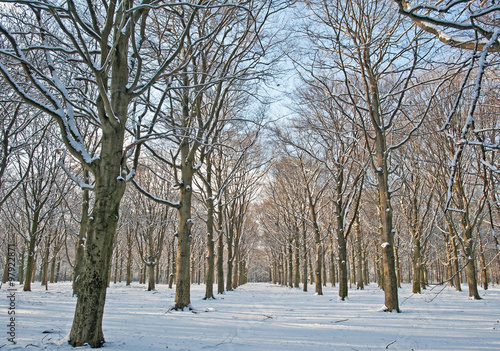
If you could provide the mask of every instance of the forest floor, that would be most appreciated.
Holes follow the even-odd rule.
[[[466,285],[463,292],[457,292],[452,288],[439,286],[425,290],[421,295],[411,294],[411,285],[404,285],[399,294],[401,313],[382,313],[384,295],[374,283],[363,290],[349,290],[349,298],[346,302],[337,300],[338,288],[324,287],[324,295],[314,295],[314,286],[309,286],[309,292],[265,283],[250,283],[219,296],[214,300],[203,300],[204,286],[193,285],[191,298],[194,311],[169,311],[169,307],[173,305],[175,290],[159,284],[156,291],[150,292],[136,283],[129,287],[112,284],[108,291],[103,327],[106,340],[104,350],[301,350],[453,350],[500,350],[500,286],[481,291],[482,301],[469,300]],[[15,346],[7,340],[9,295],[4,285],[0,291],[0,350],[74,350],[67,343],[76,301],[71,295],[71,283],[50,284],[48,292],[36,283],[32,292],[21,292],[21,287],[15,294]]]

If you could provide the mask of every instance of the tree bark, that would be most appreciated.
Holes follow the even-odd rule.
[[[379,212],[382,256],[382,263],[383,285],[385,296],[385,309],[390,312],[395,311],[399,312],[398,291],[394,247],[393,209],[391,204],[388,178],[387,151],[385,136],[380,128],[377,127],[376,149],[375,162],[375,168],[378,184],[378,208]]]
[[[206,267],[207,267],[205,279],[205,295],[204,299],[214,299],[213,287],[214,281],[215,264],[214,249],[214,204],[212,190],[209,184],[207,187],[207,226],[206,249]]]
[[[89,220],[89,224],[78,288],[78,296],[73,323],[69,337],[69,343],[75,347],[87,344],[94,348],[102,346],[105,342],[102,327],[102,322],[114,240],[119,216],[119,206],[125,190],[125,183],[122,177],[123,150],[125,126],[128,116],[128,109],[130,98],[127,91],[128,81],[128,48],[129,34],[122,32],[116,40],[115,55],[112,64],[112,72],[109,91],[110,103],[114,115],[110,116],[106,115],[103,98],[99,96],[97,103],[102,130],[101,145],[99,159],[92,163],[92,172],[95,180],[94,187],[95,203]]]
[[[35,237],[30,234],[30,239],[27,244],[28,244],[27,257],[26,262],[25,273],[25,277],[24,282],[23,291],[31,291],[31,286],[32,278],[34,273],[35,265],[35,257],[36,253],[35,252],[36,246]],[[32,226],[32,230],[37,230],[37,225],[33,221]]]
[[[300,282],[300,237],[299,228],[297,225],[295,229],[294,244],[294,269],[293,267],[294,273],[294,282],[293,286],[296,288],[299,288]]]
[[[190,291],[191,245],[192,238],[191,233],[192,222],[191,215],[191,205],[192,195],[191,191],[192,179],[192,171],[183,168],[183,185],[181,189],[180,202],[182,205],[178,210],[178,240],[176,266],[176,288],[174,309],[178,310],[182,310],[187,307],[191,310]]]
[[[481,235],[478,228],[477,234],[478,238],[479,250],[479,256],[481,271],[481,278],[483,289],[486,290],[488,289],[488,279],[486,263],[485,254],[485,248],[484,248],[482,240]]]
[[[119,216],[119,205],[125,189],[125,183],[116,179],[121,173],[121,155],[123,143],[123,130],[115,132],[109,131],[103,135],[100,168],[96,173],[95,184],[95,204],[90,218],[83,261],[78,281],[78,296],[72,328],[70,334],[69,343],[75,347],[87,344],[94,348],[102,346],[105,342],[102,330],[102,320],[104,309],[107,285],[113,248],[113,244]]]
[[[82,196],[81,215],[80,226],[76,248],[75,262],[74,266],[73,279],[73,296],[78,295],[78,283],[82,265],[85,248],[86,233],[88,229],[89,215],[89,201],[90,199],[89,190],[85,189],[82,192]],[[89,170],[84,170],[83,178],[85,182],[89,182]]]
[[[234,257],[233,256],[233,238],[234,232],[233,234],[234,229],[232,225],[228,228],[227,239],[227,259],[226,286],[226,291],[232,291],[232,279],[233,261]]]
[[[412,257],[413,277],[413,293],[417,294],[421,293],[421,252],[420,237],[413,234],[413,253]]]
[[[343,235],[343,233],[337,232],[338,252],[339,281],[339,297],[343,302],[348,295],[348,288],[347,259],[347,243]]]
[[[308,291],[308,260],[307,239],[307,233],[305,220],[303,220],[302,223],[302,236],[303,258],[303,271],[302,275],[303,287],[303,291],[306,292]]]
[[[364,289],[364,267],[362,245],[359,215],[359,213],[356,213],[355,224],[355,240],[356,260],[355,258],[356,264],[356,270],[357,284],[356,288],[362,290]]]
[[[132,271],[132,264],[133,260],[132,245],[133,241],[132,236],[130,232],[127,232],[127,253],[126,274],[126,286],[130,286],[132,282],[133,278]]]
[[[224,261],[224,242],[223,223],[222,225],[223,219],[223,210],[221,202],[219,200],[217,215],[218,213],[218,226],[217,259],[217,294],[224,294],[224,269],[223,265]]]

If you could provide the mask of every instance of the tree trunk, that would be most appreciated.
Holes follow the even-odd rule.
[[[311,255],[308,255],[308,260],[309,270],[308,268],[309,276],[309,283],[312,284],[315,282],[315,272],[313,268],[311,259]]]
[[[356,218],[355,219],[355,240],[356,260],[355,258],[356,265],[357,289],[363,290],[364,288],[363,255],[362,249],[361,234],[360,225],[359,214],[355,214]]]
[[[218,223],[219,221],[218,227],[217,260],[216,264],[217,266],[217,294],[224,294],[224,269],[223,265],[224,261],[224,242],[223,223],[222,225],[223,217],[223,213],[222,206],[219,200],[218,211]]]
[[[123,254],[121,255],[120,256],[120,264],[119,275],[119,279],[118,279],[120,283],[123,281],[123,270],[124,258]]]
[[[388,176],[388,170],[385,158],[386,149],[379,146],[376,155],[384,161],[378,164],[376,169],[378,182],[379,208],[379,214],[381,223],[380,232],[381,236],[383,285],[385,296],[385,309],[390,312],[395,311],[399,312],[398,291],[394,246],[393,212],[390,200],[390,195],[387,174]],[[385,145],[385,138],[383,144]]]
[[[477,234],[478,238],[479,250],[479,256],[481,271],[481,278],[483,289],[486,290],[488,289],[488,279],[486,263],[485,254],[485,248],[484,248],[482,240],[481,235],[478,228]]]
[[[34,273],[35,265],[35,249],[36,247],[35,238],[30,235],[30,239],[28,243],[27,258],[25,272],[25,278],[24,282],[23,291],[31,291],[31,286],[32,278]]]
[[[127,251],[127,255],[126,274],[126,286],[130,286],[130,283],[131,285],[133,279],[132,272],[132,247],[130,244]]]
[[[205,295],[204,299],[214,299],[213,287],[214,281],[215,262],[214,251],[214,204],[212,192],[210,185],[207,185],[207,226],[206,249],[206,262],[205,289]]]
[[[113,282],[115,284],[117,284],[118,278],[118,261],[119,257],[118,255],[118,251],[115,251],[114,269],[114,273]],[[115,241],[115,245],[116,247],[116,243]]]
[[[304,220],[302,222],[302,236],[303,258],[303,274],[302,278],[303,282],[303,291],[306,292],[308,291],[308,260],[307,239],[307,235],[306,224]]]
[[[102,322],[114,240],[119,216],[119,206],[125,190],[125,182],[120,178],[122,174],[122,159],[125,127],[128,111],[128,97],[125,91],[128,83],[127,39],[124,35],[115,49],[117,54],[113,64],[110,93],[112,107],[116,116],[104,116],[104,109],[99,108],[102,125],[102,132],[100,156],[93,164],[95,202],[89,222],[81,270],[79,275],[77,291],[78,295],[74,318],[68,342],[75,347],[87,344],[93,347],[101,347],[105,341],[102,329]],[[102,100],[98,97],[98,105],[102,108]],[[119,118],[119,122],[114,119]]]
[[[364,282],[367,286],[370,282],[369,269],[369,264],[368,259],[366,254],[366,250],[364,245],[362,245],[362,252],[363,268],[364,278]]]
[[[351,288],[353,283],[357,283],[356,259],[355,246],[351,239],[351,258],[349,262],[350,264],[350,273],[349,288]]]
[[[339,280],[339,292],[338,292],[340,300],[344,301],[348,295],[348,291],[347,262],[347,254],[346,241],[344,237],[342,229],[337,231],[338,253]]]
[[[329,245],[330,265],[330,277],[331,287],[335,287],[336,280],[335,267],[335,256],[333,239],[333,235],[329,235]]]
[[[473,247],[472,228],[466,228],[464,235],[464,252],[466,263],[467,261],[466,267],[467,281],[469,289],[469,298],[476,300],[480,300],[481,298],[478,291],[477,282],[477,277],[475,260],[475,256]]]
[[[327,268],[326,261],[326,256],[325,252],[323,252],[322,259],[322,283],[323,287],[326,287],[327,285],[327,273],[326,266]]]
[[[452,264],[452,273],[454,276],[454,283],[456,291],[462,291],[461,286],[461,277],[459,269],[459,262],[457,244],[457,239],[453,236],[452,236],[450,241],[452,246],[453,259]]]
[[[50,283],[54,283],[55,281],[55,274],[56,268],[57,258],[58,257],[54,256],[50,263],[50,272],[49,281]]]
[[[413,239],[413,253],[412,258],[413,258],[412,262],[413,270],[413,294],[420,294],[421,292],[421,252],[420,237],[414,234]]]
[[[182,205],[178,210],[178,240],[176,266],[176,289],[174,310],[182,310],[187,307],[191,310],[190,303],[190,279],[191,243],[192,239],[191,232],[192,221],[191,216],[191,205],[192,195],[191,191],[192,177],[192,165],[187,165],[190,167],[183,167],[183,184],[181,191],[180,202]]]
[[[155,290],[155,265],[153,264],[149,264],[147,265],[148,283],[148,291],[152,291]]]
[[[294,279],[293,262],[293,241],[291,240],[288,244],[288,285],[291,289],[293,286]]]
[[[123,132],[114,138],[110,138],[103,135],[101,157],[101,168],[95,180],[95,204],[90,218],[82,265],[78,281],[78,296],[72,328],[70,334],[69,342],[74,348],[88,343],[93,348],[102,346],[105,341],[102,329],[102,320],[104,309],[108,279],[115,235],[119,216],[119,207],[125,188],[125,183],[116,179],[121,173],[121,156],[123,141]]]
[[[85,249],[85,243],[89,222],[89,202],[90,198],[89,191],[90,190],[84,189],[82,193],[81,217],[80,226],[76,247],[76,251],[74,267],[73,278],[73,296],[78,295],[78,284],[80,276],[81,269],[83,262],[83,257]],[[84,170],[83,178],[85,182],[90,183],[89,178],[89,170]]]
[[[25,257],[25,251],[24,246],[23,248],[20,255],[18,269],[18,279],[19,283],[22,283],[24,281],[25,267],[24,269]]]
[[[226,291],[232,291],[232,279],[233,261],[234,257],[233,256],[233,227],[228,228],[227,239],[227,263],[226,284]]]
[[[46,291],[48,289],[48,285],[49,265],[50,245],[51,238],[49,233],[45,247],[45,251],[43,254],[42,259],[41,274],[42,272],[40,279],[41,285],[46,287]]]
[[[234,245],[234,251],[232,263],[233,272],[232,276],[231,285],[232,289],[233,289],[237,288],[238,284],[238,277],[239,271],[238,269],[240,260],[239,243],[240,234],[238,232],[235,236]],[[291,285],[291,280],[290,283]]]
[[[55,283],[57,283],[59,280],[60,275],[61,261],[59,260],[57,264],[55,279]]]
[[[294,268],[293,266],[294,274],[294,284],[293,284],[295,288],[298,288],[300,284],[300,241],[299,230],[298,225],[295,229],[294,246]]]
[[[5,260],[4,271],[2,277],[2,283],[4,284],[8,282],[9,278],[9,263],[10,259],[8,254],[5,255]]]

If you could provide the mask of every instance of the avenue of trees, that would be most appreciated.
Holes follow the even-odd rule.
[[[480,299],[479,289],[500,283],[500,142],[499,59],[500,11],[494,1],[397,1],[347,0],[294,2],[281,0],[115,1],[1,1],[0,5],[0,143],[0,255],[4,283],[7,279],[7,244],[16,245],[17,279],[27,293],[35,280],[47,288],[59,280],[71,280],[77,301],[69,343],[76,347],[87,344],[94,348],[103,346],[102,320],[108,285],[138,281],[150,291],[160,282],[175,290],[174,310],[191,309],[190,284],[206,284],[205,299],[212,299],[249,281],[267,281],[307,291],[310,284],[319,296],[325,284],[338,285],[339,299],[347,299],[350,289],[376,283],[383,290],[385,311],[400,312],[398,289],[402,283],[412,283],[415,294],[433,284],[448,284],[458,290],[467,282],[470,299]]]

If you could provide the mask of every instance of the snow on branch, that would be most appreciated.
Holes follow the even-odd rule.
[[[450,46],[470,50],[482,50],[487,45],[490,52],[500,52],[500,40],[496,37],[492,45],[488,45],[495,35],[498,25],[495,14],[500,12],[500,6],[496,5],[492,0],[489,4],[486,0],[458,1],[449,2],[444,6],[429,6],[417,3],[412,6],[405,0],[395,0],[399,7],[399,12],[413,20],[415,24],[425,31],[434,35],[442,42]],[[453,35],[446,33],[445,29],[451,29],[455,30]],[[453,14],[458,14],[459,18],[452,19],[448,18]],[[466,35],[471,32],[475,33],[476,38]]]
[[[94,189],[94,185],[89,184],[85,182],[81,179],[72,174],[62,161],[59,161],[58,164],[61,167],[71,180],[72,180],[83,190],[92,190]]]
[[[132,184],[136,187],[138,191],[150,199],[158,203],[159,203],[175,208],[180,208],[182,203],[178,202],[172,202],[168,200],[160,198],[155,196],[139,185],[135,179],[132,179]]]
[[[54,117],[60,124],[63,138],[74,154],[79,156],[80,160],[90,165],[93,160],[85,148],[82,139],[74,121],[74,113],[67,90],[63,85],[55,72],[50,54],[46,51],[46,58],[49,69],[51,73],[50,77],[45,75],[34,67],[25,56],[21,48],[16,40],[9,30],[0,23],[0,33],[8,40],[12,47],[12,50],[2,49],[0,53],[13,59],[20,63],[27,77],[33,84],[36,89],[48,101],[49,105],[34,97],[24,89],[14,78],[3,63],[0,63],[0,72],[4,77],[8,83],[25,102]],[[41,82],[43,80],[50,82],[61,94],[67,103],[66,110],[57,97]],[[42,77],[42,80],[37,77]]]

